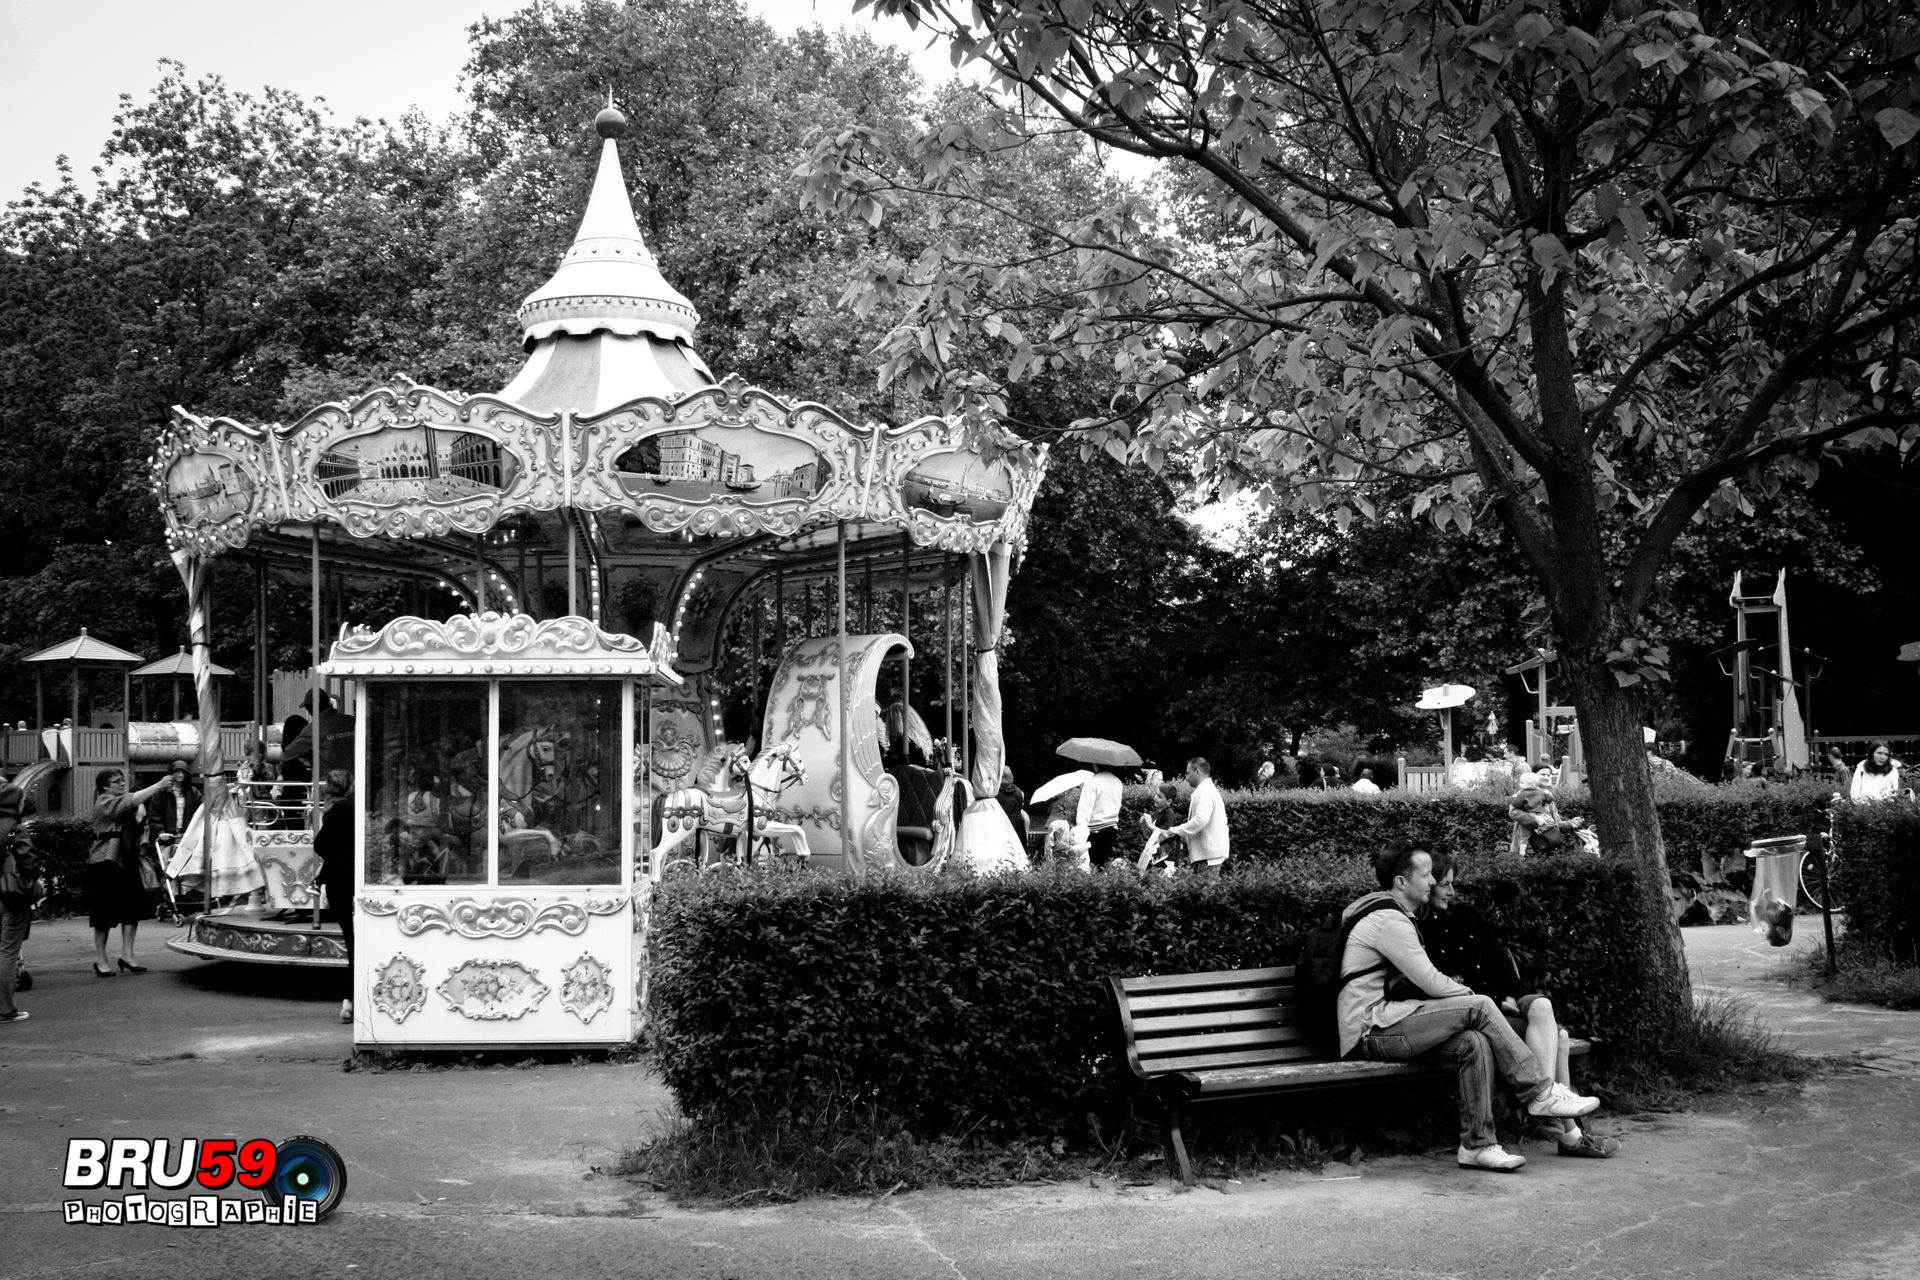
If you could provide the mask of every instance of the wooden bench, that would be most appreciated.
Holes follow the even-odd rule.
[[[1106,978],[1117,1009],[1128,1065],[1141,1088],[1159,1098],[1165,1110],[1165,1142],[1183,1184],[1191,1185],[1194,1178],[1181,1131],[1182,1108],[1195,1103],[1373,1082],[1453,1075],[1454,1066],[1339,1059],[1337,1045],[1305,1026],[1305,1013],[1295,1002],[1292,966],[1127,978]],[[1573,1038],[1570,1053],[1577,1057],[1590,1051],[1590,1041]]]

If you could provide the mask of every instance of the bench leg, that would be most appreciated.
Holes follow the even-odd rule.
[[[1170,1092],[1163,1095],[1166,1115],[1165,1126],[1165,1142],[1169,1154],[1175,1162],[1178,1175],[1182,1184],[1191,1187],[1194,1183],[1193,1173],[1183,1139],[1181,1127],[1181,1100],[1177,1094]]]

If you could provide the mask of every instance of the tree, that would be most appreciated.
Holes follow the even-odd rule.
[[[1750,507],[1786,474],[1809,475],[1826,448],[1913,440],[1920,271],[1914,243],[1920,88],[1913,8],[1887,0],[1651,6],[1635,0],[1016,0],[873,0],[874,9],[932,26],[1016,97],[993,136],[923,137],[916,166],[888,167],[856,137],[818,151],[809,189],[820,203],[873,202],[924,189],[963,199],[980,156],[1030,133],[1069,128],[1106,146],[1170,163],[1199,205],[1170,226],[1153,205],[1127,202],[1057,230],[1053,251],[1075,255],[1080,277],[1046,328],[1025,328],[996,371],[1003,380],[1058,361],[1094,358],[1119,370],[1132,394],[1080,428],[1146,462],[1196,450],[1226,486],[1252,482],[1342,520],[1372,515],[1378,482],[1417,480],[1413,510],[1464,529],[1490,511],[1510,531],[1545,594],[1589,749],[1596,816],[1610,852],[1641,867],[1648,911],[1664,911],[1665,863],[1640,736],[1645,682],[1663,674],[1664,649],[1646,633],[1645,607],[1673,541],[1702,508]],[[951,252],[904,281],[867,281],[868,289],[905,293],[917,310],[889,348],[903,354],[929,329],[981,327],[1029,296],[1020,265]],[[996,390],[927,358],[896,370],[961,407],[992,412]],[[1680,1017],[1688,984],[1677,931],[1651,943],[1664,988],[1649,996]],[[1180,226],[1210,225],[1213,241],[1182,242]]]

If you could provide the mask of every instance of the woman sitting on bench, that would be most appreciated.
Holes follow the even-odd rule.
[[[1516,1032],[1521,1035],[1544,1070],[1558,1083],[1570,1086],[1569,1036],[1557,1022],[1551,1001],[1544,995],[1525,991],[1514,962],[1483,915],[1468,904],[1455,902],[1455,859],[1447,853],[1433,853],[1434,884],[1429,901],[1416,920],[1422,943],[1436,968],[1483,995],[1491,996]],[[1619,1141],[1583,1132],[1573,1118],[1560,1118],[1557,1150],[1561,1155],[1604,1159],[1619,1150]]]

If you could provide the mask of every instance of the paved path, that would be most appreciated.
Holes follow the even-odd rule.
[[[1776,1088],[1707,1100],[1699,1110],[1610,1122],[1626,1148],[1610,1162],[1564,1161],[1534,1146],[1525,1172],[1504,1176],[1455,1170],[1449,1154],[1385,1159],[1186,1192],[1099,1179],[1073,1185],[901,1194],[877,1202],[833,1200],[767,1209],[685,1210],[625,1181],[594,1175],[593,1166],[659,1129],[670,1103],[645,1067],[596,1065],[418,1072],[344,1072],[347,1030],[332,1018],[338,996],[294,974],[193,961],[147,945],[148,976],[93,980],[81,925],[39,925],[29,947],[40,983],[21,1000],[37,1017],[0,1030],[0,1277],[161,1277],[203,1272],[369,1277],[426,1275],[959,1278],[1234,1277],[1911,1277],[1920,1273],[1920,1015],[1824,1005],[1778,978],[1793,958],[1738,927],[1687,931],[1697,988],[1740,995],[1793,1047],[1858,1061],[1804,1089]],[[346,1156],[350,1186],[342,1209],[322,1228],[200,1230],[66,1225],[57,1213],[59,1168],[69,1136],[283,1136],[304,1131],[328,1139]]]

